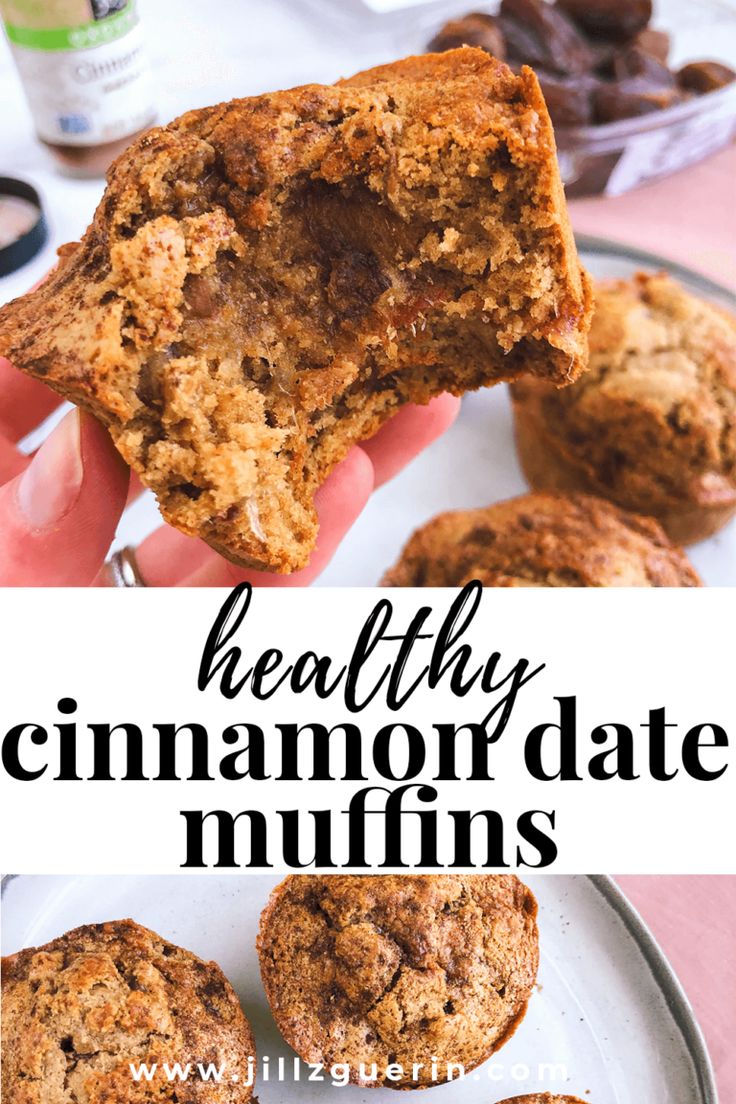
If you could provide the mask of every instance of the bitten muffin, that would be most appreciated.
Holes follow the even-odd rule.
[[[0,354],[104,421],[124,458],[156,494],[165,520],[241,565],[288,573],[305,565],[317,541],[315,490],[356,441],[371,436],[405,402],[425,403],[443,390],[458,393],[534,371],[562,385],[585,370],[592,297],[570,231],[549,115],[534,72],[526,68],[518,75],[482,51],[469,48],[392,63],[329,86],[311,85],[193,111],[139,138],[112,167],[104,197],[81,244],[67,248],[56,271],[34,292],[0,309]]]
[[[256,1055],[252,1034],[234,991],[216,964],[205,962],[128,919],[76,928],[42,947],[25,949],[2,960],[2,1104],[174,1104],[244,1104],[252,1098],[252,1089],[241,1083],[246,1077],[249,1057]],[[150,1080],[134,1081],[129,1063],[165,1063],[213,1063],[240,1077],[240,1083],[228,1078],[219,1084],[192,1076],[185,1082],[169,1082],[162,1070]]]
[[[447,1078],[447,1062],[459,1063],[471,1071],[507,1041],[524,1016],[536,976],[538,962],[537,905],[533,895],[515,876],[333,876],[290,876],[275,889],[261,918],[258,946],[263,982],[274,1017],[286,1041],[306,1061],[349,1064],[352,1083],[401,1089],[424,1088]],[[401,1081],[380,1080],[392,1063],[402,1067]],[[379,1081],[361,1079],[361,1066],[369,1075],[375,1062]],[[439,1074],[433,1078],[431,1062],[436,1057]]]
[[[593,496],[533,493],[482,508],[447,513],[436,516],[412,535],[395,566],[382,579],[383,586],[462,586],[474,579],[492,587],[677,587],[702,585],[683,551],[673,546],[656,521],[631,514]]]
[[[711,536],[736,513],[736,318],[691,294],[664,273],[601,284],[596,290],[596,307],[590,337],[589,371],[574,385],[561,391],[531,379],[520,379],[512,388],[518,450],[523,469],[534,490],[583,491],[603,496],[623,507],[658,519],[674,541],[687,544]]]

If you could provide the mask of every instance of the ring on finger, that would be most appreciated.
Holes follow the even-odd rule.
[[[112,554],[107,564],[109,582],[111,586],[127,588],[132,587],[142,587],[146,586],[137,563],[134,549],[128,546]]]

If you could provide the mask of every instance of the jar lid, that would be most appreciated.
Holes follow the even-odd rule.
[[[26,182],[10,177],[0,176],[0,277],[11,274],[38,254],[46,242],[48,235],[48,230],[39,194],[34,187]]]

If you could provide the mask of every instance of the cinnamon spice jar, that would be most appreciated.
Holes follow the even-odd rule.
[[[63,172],[84,177],[103,175],[113,158],[155,120],[150,74],[135,0],[0,0],[0,12],[40,140],[48,149]]]

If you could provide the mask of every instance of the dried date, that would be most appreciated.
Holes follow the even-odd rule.
[[[692,62],[680,69],[677,75],[677,81],[681,88],[699,94],[715,91],[736,80],[736,72],[729,67],[721,63],[713,61]]]
[[[579,27],[592,36],[622,41],[632,38],[647,27],[652,17],[652,0],[574,0],[557,0],[557,6],[566,12]]]
[[[502,0],[499,21],[505,37],[509,54],[533,66],[538,65],[549,71],[565,75],[574,75],[591,70],[595,63],[595,56],[591,48],[574,24],[558,6],[547,3],[543,0]]]
[[[428,48],[432,52],[443,52],[466,45],[477,47],[502,60],[505,58],[506,51],[503,33],[497,21],[493,16],[483,13],[470,13],[461,19],[448,22],[430,42]]]

